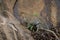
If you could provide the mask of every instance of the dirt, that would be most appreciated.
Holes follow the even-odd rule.
[[[60,11],[60,1],[58,0],[4,0],[6,1],[2,0],[4,1],[0,0],[0,40],[60,40],[60,13],[59,15]]]

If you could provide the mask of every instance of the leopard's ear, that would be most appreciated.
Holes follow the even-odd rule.
[[[3,11],[1,15],[6,18],[9,18],[9,16],[6,11]]]
[[[5,9],[2,13],[2,16],[6,18],[13,18],[13,14],[10,12],[6,10]]]

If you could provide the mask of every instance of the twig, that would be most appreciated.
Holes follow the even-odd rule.
[[[55,37],[59,40],[59,38],[55,33],[54,31],[46,29],[40,29],[43,30],[53,33]]]

